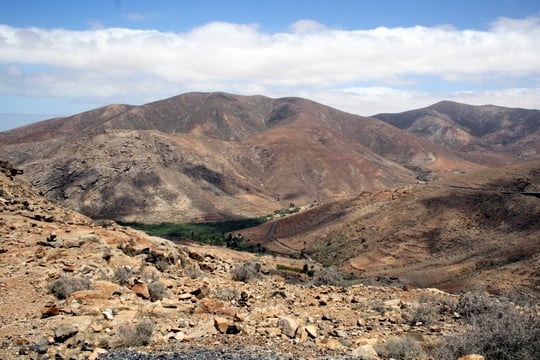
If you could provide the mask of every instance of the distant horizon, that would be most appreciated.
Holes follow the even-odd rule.
[[[42,114],[20,113],[0,113],[0,132],[8,131],[27,125],[55,118],[68,117],[96,109],[101,107],[120,104],[134,106],[141,106],[153,102],[163,100],[177,96],[190,93],[226,93],[234,95],[241,95],[223,91],[211,91],[207,92],[203,91],[189,91],[183,93],[174,95],[140,104],[118,103],[111,103],[102,105],[77,112],[62,114]],[[392,112],[385,112],[387,111],[369,114],[362,114],[348,111],[317,101],[323,105],[332,107],[338,110],[366,117],[371,117],[378,114],[385,113],[397,113],[424,108],[446,101],[454,102],[466,105],[479,106],[495,106],[511,108],[520,108],[530,110],[540,110],[540,109],[536,108],[510,107],[487,103],[483,104],[470,104],[447,99],[442,99],[422,107],[406,109],[402,111]],[[272,97],[261,94],[245,95],[246,96],[263,96],[271,98],[280,98],[278,97]],[[314,101],[313,99],[297,96],[284,96],[287,97],[296,97]]]

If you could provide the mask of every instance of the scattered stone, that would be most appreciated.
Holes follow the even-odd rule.
[[[201,309],[206,312],[212,314],[216,314],[229,316],[233,317],[237,311],[226,303],[220,300],[213,299],[209,298],[206,298],[201,300],[199,304]]]
[[[93,324],[91,327],[92,331],[95,333],[99,333],[103,331],[103,326],[99,324]]]
[[[332,331],[332,335],[339,338],[347,338],[349,337],[348,333],[344,330],[340,329],[336,329]]]
[[[333,355],[338,358],[379,359],[375,348],[391,336],[409,336],[426,346],[434,346],[440,334],[450,334],[464,329],[463,322],[454,320],[460,316],[449,307],[438,313],[437,322],[410,324],[409,311],[427,292],[423,289],[409,289],[407,293],[395,286],[382,287],[362,285],[309,287],[295,284],[273,272],[276,260],[265,255],[257,258],[268,275],[250,283],[239,283],[231,279],[234,267],[247,261],[253,265],[252,255],[242,253],[228,258],[229,249],[207,248],[197,245],[194,252],[161,239],[148,238],[143,234],[115,224],[115,229],[94,229],[100,235],[78,235],[94,231],[77,220],[68,219],[52,224],[38,223],[25,213],[23,221],[11,222],[1,211],[21,211],[20,207],[1,197],[5,188],[0,187],[0,234],[4,240],[0,249],[0,287],[4,311],[2,325],[14,330],[0,342],[0,358],[15,358],[20,351],[22,358],[40,360],[55,358],[95,359],[108,348],[114,349],[126,330],[146,318],[155,323],[148,349],[133,345],[133,351],[164,348],[182,341],[188,347],[199,348],[210,347],[233,348],[263,346],[294,358],[305,357],[312,359]],[[64,272],[77,272],[93,282],[91,290],[77,291],[65,300],[56,300],[46,303],[42,299],[55,299],[46,286],[56,279],[74,277]],[[114,270],[123,267],[132,269],[143,281],[130,288],[114,279]],[[151,280],[157,277],[174,296],[153,302],[140,300],[150,298]],[[160,270],[156,263],[144,256],[162,255],[168,264],[166,270]],[[49,214],[48,210],[36,201],[28,201],[40,214]],[[459,360],[485,360],[479,355],[467,355]],[[458,298],[441,292],[441,300]],[[40,309],[43,318],[56,317],[44,320],[35,319]],[[82,249],[70,248],[73,242],[81,245]],[[22,197],[13,203],[26,204]],[[121,252],[120,245],[133,251]],[[189,274],[189,267],[193,268],[196,274]],[[201,274],[200,269],[214,274]]]
[[[378,354],[373,347],[373,346],[366,344],[367,345],[362,345],[352,351],[351,355],[357,359],[360,360],[376,360],[380,359],[378,355]]]
[[[221,317],[217,317],[215,318],[214,319],[214,324],[217,330],[222,333],[226,333],[227,330],[229,326],[229,322],[228,319]]]
[[[148,286],[146,283],[135,283],[131,288],[132,291],[138,296],[144,299],[150,299],[150,296]]]
[[[430,327],[430,332],[435,333],[441,333],[443,331],[443,327],[438,325],[435,325]]]
[[[47,338],[43,337],[30,347],[30,350],[39,354],[43,354],[47,353],[49,347],[49,343]]]
[[[332,338],[327,338],[320,344],[324,345],[324,347],[330,350],[341,350],[345,348],[345,347],[341,342],[336,339]]]
[[[195,260],[199,262],[203,262],[204,261],[204,257],[198,253],[193,251],[190,251],[188,254],[188,255],[190,258]]]
[[[278,322],[278,325],[282,333],[287,336],[293,339],[296,335],[297,330],[299,326],[296,320],[293,319],[289,317],[281,317]]]
[[[66,265],[63,267],[63,271],[68,272],[75,272],[76,268],[74,265]]]
[[[59,315],[60,311],[60,309],[56,304],[52,303],[47,303],[41,310],[42,317],[46,318],[47,317],[55,316]]]
[[[46,256],[46,252],[45,248],[41,247],[37,249],[35,253],[36,258],[41,259]]]
[[[237,321],[242,322],[244,322],[246,319],[246,314],[239,313],[235,313],[234,319]]]
[[[307,334],[308,334],[310,338],[315,339],[316,339],[318,334],[317,333],[317,327],[313,325],[308,325],[304,327],[304,328]]]
[[[209,287],[205,284],[203,284],[203,285],[192,291],[191,290],[191,295],[195,296],[198,299],[202,299],[208,296],[208,295],[210,291]]]
[[[55,329],[54,338],[55,342],[59,343],[63,343],[64,342],[70,338],[76,335],[79,331],[76,327],[69,325],[65,324],[61,324]]]
[[[175,309],[179,307],[180,305],[178,302],[173,299],[167,298],[163,298],[161,301],[162,306],[167,309]]]
[[[230,335],[234,335],[239,334],[242,330],[242,328],[236,324],[229,324],[228,328],[227,329],[226,334]]]
[[[332,317],[333,316],[327,313],[324,313],[322,316],[322,320],[327,321],[332,321],[335,319]]]
[[[85,351],[90,352],[94,350],[94,346],[93,346],[87,342],[85,340],[81,346],[81,351]]]
[[[189,293],[183,293],[178,296],[179,300],[188,300],[192,298],[192,295]]]
[[[114,315],[112,310],[111,309],[107,309],[102,312],[102,313],[105,319],[109,320],[113,320],[114,319]]]

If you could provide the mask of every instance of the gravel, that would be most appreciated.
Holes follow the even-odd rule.
[[[295,356],[289,355],[278,354],[270,350],[258,348],[239,348],[235,349],[225,349],[221,350],[209,349],[199,349],[176,351],[174,352],[156,351],[148,353],[143,353],[131,350],[114,350],[106,354],[101,355],[97,360],[206,360],[210,359],[215,360],[285,360],[299,359]],[[324,360],[335,360],[352,359],[349,357],[323,357],[317,359]]]
[[[277,360],[289,360],[293,357],[278,355],[271,351],[267,350],[242,349],[230,350],[197,349],[195,350],[176,352],[161,352],[141,353],[136,351],[124,350],[116,350],[100,356],[98,360],[204,360],[208,359],[223,360],[256,360],[260,359]]]

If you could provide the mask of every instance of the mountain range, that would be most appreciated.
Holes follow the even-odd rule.
[[[305,99],[295,98],[272,99],[261,96],[241,96],[222,93],[190,93],[141,106],[111,105],[69,117],[52,119],[1,133],[1,156],[23,168],[34,186],[46,196],[92,217],[131,221],[187,221],[259,216],[293,203],[303,204],[347,198],[365,191],[378,191],[414,182],[416,177],[432,172],[472,170],[484,166],[461,158],[453,151],[399,129],[381,120],[349,114]]]
[[[493,105],[475,106],[448,101],[442,101],[429,107],[395,114],[380,114],[373,116],[395,126],[437,144],[453,150],[461,157],[470,161],[492,165],[508,164],[517,161],[531,160],[539,157],[540,151],[540,111],[516,108],[507,108]]]
[[[491,106],[474,106],[444,101],[423,109],[365,117],[351,114],[302,98],[274,99],[262,96],[244,96],[219,93],[189,93],[140,106],[111,105],[68,117],[51,119],[0,133],[0,159],[8,160],[24,170],[26,178],[44,196],[95,219],[145,222],[200,222],[259,217],[293,205],[303,209],[298,213],[241,232],[247,240],[278,253],[314,259],[326,265],[337,265],[356,276],[423,286],[435,286],[452,291],[479,288],[502,292],[517,288],[540,291],[539,202],[533,195],[540,191],[540,111]]]

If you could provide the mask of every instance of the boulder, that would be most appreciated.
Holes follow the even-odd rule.
[[[49,344],[47,338],[43,337],[42,337],[35,343],[30,347],[30,350],[39,354],[46,354],[48,350],[49,346]]]
[[[114,319],[114,315],[112,310],[110,309],[105,309],[102,313],[105,319],[108,320],[112,320]]]
[[[224,315],[233,317],[236,313],[238,311],[221,300],[206,298],[200,301],[199,306],[203,311],[208,313],[215,314]]]
[[[373,347],[373,346],[366,344],[367,345],[362,345],[352,351],[352,356],[360,360],[376,360],[380,359],[377,353]]]
[[[217,330],[221,333],[226,333],[229,326],[229,320],[225,318],[221,317],[218,317],[214,318],[214,324]]]
[[[308,325],[304,327],[304,328],[309,337],[313,339],[316,339],[318,334],[317,333],[317,327],[313,325]]]
[[[55,330],[54,337],[55,342],[59,343],[63,343],[64,342],[70,338],[76,335],[79,331],[76,327],[70,325],[64,324],[59,324]]]
[[[150,296],[148,286],[146,283],[135,283],[131,288],[132,291],[138,296],[144,299],[150,299]]]
[[[196,260],[196,261],[200,262],[204,261],[204,257],[198,253],[193,251],[190,251],[188,254],[188,256],[192,259]]]
[[[281,317],[279,320],[278,325],[281,330],[282,333],[291,338],[295,338],[297,330],[299,326],[296,320],[293,319],[288,317]]]
[[[484,356],[476,354],[469,354],[471,355],[466,355],[462,357],[458,358],[458,360],[485,360]]]
[[[58,315],[60,313],[60,309],[56,304],[52,303],[47,303],[49,304],[44,305],[42,309],[41,310],[42,317],[49,317]]]

